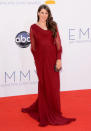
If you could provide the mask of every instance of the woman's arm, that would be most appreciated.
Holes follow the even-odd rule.
[[[55,39],[56,46],[57,52],[57,57],[56,64],[56,68],[59,69],[62,67],[61,59],[62,53],[63,49],[62,51],[61,39],[59,35],[58,26],[57,29],[57,35]]]
[[[31,26],[30,29],[30,36],[31,48],[30,48],[32,53],[34,53],[36,50],[35,44],[35,40],[33,30]]]

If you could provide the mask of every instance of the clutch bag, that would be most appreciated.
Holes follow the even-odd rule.
[[[62,69],[61,68],[57,69],[55,64],[54,69],[57,73],[58,72]]]

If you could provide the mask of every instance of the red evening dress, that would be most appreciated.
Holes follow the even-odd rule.
[[[55,63],[56,65],[56,60],[59,59],[61,60],[62,50],[61,40],[59,34],[58,27],[57,30],[57,36],[54,40],[52,36],[52,31],[42,29],[39,25],[35,24],[32,24],[30,28],[30,35],[31,47],[31,51],[33,55],[35,63],[37,75],[38,75],[38,96],[35,102],[33,102],[33,104],[26,108],[22,108],[22,112],[28,113],[32,117],[39,122],[39,126],[45,126],[49,124],[54,125],[62,125],[67,124],[75,120],[75,118],[67,118],[63,116],[62,115],[60,101],[60,76],[59,72],[55,72],[54,67]]]

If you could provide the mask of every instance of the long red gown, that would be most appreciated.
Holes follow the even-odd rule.
[[[49,124],[56,125],[62,125],[67,124],[75,120],[75,118],[66,118],[63,116],[62,115],[60,101],[60,76],[59,72],[55,72],[54,67],[55,63],[56,65],[56,60],[59,59],[61,60],[62,50],[61,40],[59,35],[58,28],[57,29],[57,37],[54,39],[53,40],[52,33],[50,30],[46,30],[42,29],[39,25],[35,24],[32,24],[30,28],[30,33],[31,47],[31,51],[33,55],[35,63],[37,75],[38,75],[38,96],[36,100],[33,104],[26,108],[22,108],[22,112],[29,113],[30,115],[31,116],[39,122],[39,126],[45,126]]]

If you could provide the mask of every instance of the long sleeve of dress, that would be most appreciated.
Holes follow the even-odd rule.
[[[57,59],[61,59],[62,51],[61,38],[60,39],[58,28],[56,26],[57,30],[57,35],[55,39],[56,46],[57,52]]]
[[[35,45],[35,40],[33,31],[31,27],[30,28],[30,38],[31,48],[30,48],[32,53],[34,54],[35,50],[36,50]]]

